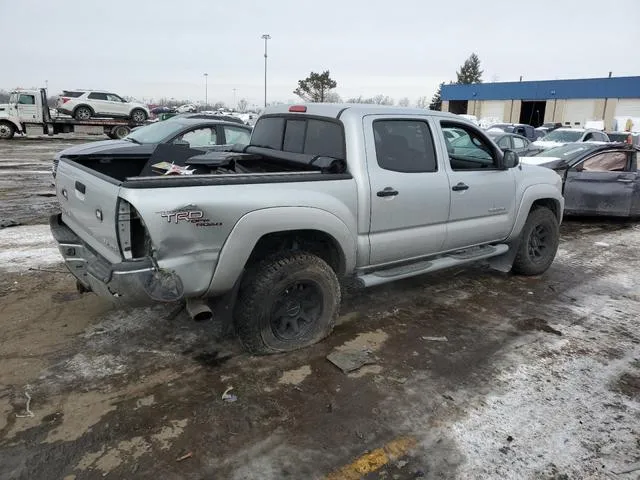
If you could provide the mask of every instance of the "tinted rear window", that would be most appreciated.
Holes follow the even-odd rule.
[[[284,125],[284,118],[278,117],[262,118],[256,124],[252,133],[251,144],[253,145],[280,150],[282,145]]]
[[[74,98],[80,97],[84,92],[68,91],[64,91],[62,95],[62,96]]]
[[[302,153],[317,156],[328,156],[339,159],[345,159],[344,135],[342,125],[336,122],[325,120],[301,118],[266,117],[259,120],[254,128],[251,140],[251,145],[262,146],[294,153]]]

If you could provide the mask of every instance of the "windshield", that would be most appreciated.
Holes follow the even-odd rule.
[[[9,98],[8,104],[17,104],[19,96],[18,93],[14,92],[12,92]]]
[[[537,154],[536,157],[549,157],[558,158],[569,162],[579,157],[584,153],[594,148],[593,145],[588,144],[578,144],[566,145],[558,147],[543,151]]]
[[[543,137],[541,141],[569,142],[573,142],[578,141],[582,137],[583,133],[582,131],[560,130],[554,130]]]
[[[159,143],[166,138],[181,131],[184,127],[182,123],[175,121],[161,121],[140,128],[133,131],[123,139],[129,139],[135,142],[146,144],[155,144]]]

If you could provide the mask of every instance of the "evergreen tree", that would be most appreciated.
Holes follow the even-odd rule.
[[[480,68],[480,61],[478,57],[475,53],[472,53],[468,59],[464,63],[461,67],[460,70],[456,72],[458,84],[463,84],[482,83],[482,74],[483,72]]]
[[[442,106],[441,91],[442,87],[445,83],[443,81],[438,87],[432,98],[428,108],[431,110],[435,110],[440,111]]]
[[[300,97],[305,101],[321,103],[327,101],[327,96],[332,89],[336,88],[337,82],[330,78],[330,72],[327,70],[320,74],[313,72],[306,79],[298,81],[298,88],[292,92]]]

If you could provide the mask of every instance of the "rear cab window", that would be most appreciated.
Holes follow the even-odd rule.
[[[341,160],[346,160],[344,133],[342,123],[333,119],[299,115],[290,115],[286,116],[271,116],[260,118],[254,127],[251,139],[251,145],[294,153],[300,153],[315,156],[326,156]]]

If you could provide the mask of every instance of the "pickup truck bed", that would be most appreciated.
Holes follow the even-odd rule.
[[[203,155],[172,147],[159,147],[152,156],[129,157],[84,155],[60,159],[55,185],[63,214],[51,219],[52,231],[67,265],[83,290],[90,290],[119,302],[185,300],[193,319],[211,316],[207,301],[238,294],[232,309],[240,338],[250,351],[261,353],[286,351],[310,345],[330,333],[340,306],[340,278],[350,278],[365,287],[487,259],[496,268],[530,275],[543,273],[553,261],[558,244],[558,228],[563,208],[560,177],[551,170],[520,164],[515,152],[502,152],[478,127],[454,115],[430,111],[369,106],[315,105],[271,108],[257,121],[249,145]],[[448,145],[442,130],[453,128],[470,136],[465,149],[457,150]],[[184,168],[176,175],[164,175],[166,168],[173,160]]]

